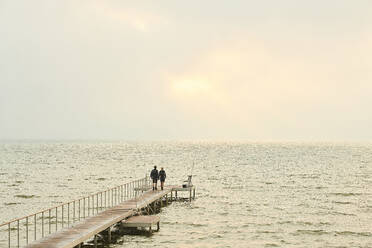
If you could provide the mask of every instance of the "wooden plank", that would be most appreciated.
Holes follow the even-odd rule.
[[[176,186],[178,187],[173,187],[172,190],[175,191],[189,191],[191,189],[195,189],[195,186],[187,187],[183,188],[183,187]]]
[[[122,226],[125,227],[151,227],[151,225],[156,224],[159,222],[160,222],[160,217],[156,216],[133,216],[124,221],[122,221]]]

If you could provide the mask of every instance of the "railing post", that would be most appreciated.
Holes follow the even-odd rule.
[[[17,220],[17,247],[19,248],[20,247],[19,238],[19,220]]]
[[[9,222],[8,224],[8,248],[12,247],[11,246],[11,227]]]
[[[67,208],[68,216],[68,228],[70,225],[70,201],[68,204],[68,210]]]
[[[44,212],[42,212],[42,237],[44,237]]]
[[[55,210],[56,208],[56,225],[55,229],[57,232],[58,228],[58,210],[56,206]]]
[[[28,226],[28,217],[26,217],[26,244],[28,244],[28,233],[29,235]]]
[[[64,206],[63,204],[61,208],[62,210],[62,229],[64,226]]]
[[[36,240],[37,236],[36,234],[37,230],[37,222],[36,213],[34,216],[34,240]]]
[[[83,218],[87,217],[86,216],[85,211],[85,196],[83,199]]]
[[[80,218],[81,214],[80,215],[81,209],[81,199],[79,199],[78,204],[78,219],[80,222]]]
[[[51,209],[49,209],[49,235],[51,232]]]
[[[100,211],[102,211],[103,207],[103,203],[102,198],[103,194],[101,191],[100,195],[101,199],[100,204]]]

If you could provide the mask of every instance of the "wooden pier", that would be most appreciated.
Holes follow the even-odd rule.
[[[108,234],[105,243],[111,243],[111,228],[120,222],[121,227],[148,227],[151,234],[153,224],[157,224],[159,230],[160,221],[159,217],[153,216],[142,216],[143,214],[147,215],[157,213],[161,207],[168,204],[168,202],[178,199],[177,191],[188,191],[189,195],[186,199],[190,201],[195,198],[195,187],[191,185],[190,187],[174,186],[167,186],[162,190],[150,190],[138,192],[139,187],[133,189],[135,197],[121,202],[104,210],[75,223],[39,239],[35,238],[33,242],[26,244],[25,248],[67,248],[80,247],[86,241],[93,238],[95,247],[97,247],[97,235],[104,232]],[[19,236],[19,229],[18,231],[18,242],[14,247],[20,247]],[[9,247],[13,247],[10,244],[10,235],[9,238]],[[27,229],[27,240],[28,238],[28,227]],[[19,221],[19,219],[14,221]],[[97,204],[98,206],[98,197]]]

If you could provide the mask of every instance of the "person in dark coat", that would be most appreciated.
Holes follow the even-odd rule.
[[[161,167],[161,170],[159,172],[159,177],[161,184],[161,190],[163,190],[164,184],[166,177],[166,172],[165,172],[163,167]]]
[[[153,190],[157,190],[157,182],[159,178],[159,174],[156,166],[154,166],[154,168],[151,172],[150,176],[153,181]]]

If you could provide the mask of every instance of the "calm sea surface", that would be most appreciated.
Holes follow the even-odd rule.
[[[197,187],[197,199],[191,203],[179,202],[162,209],[161,216],[161,230],[150,237],[138,236],[124,236],[120,243],[111,247],[302,247],[372,247],[372,144],[288,143],[235,143],[177,142],[140,143],[132,142],[86,142],[20,143],[0,143],[0,223],[19,217],[71,200],[142,177],[155,165],[164,167],[168,176],[167,184],[181,184],[191,172],[194,161],[194,183]],[[2,238],[6,237],[6,230],[1,230]],[[0,247],[6,247],[6,241],[1,241]]]

